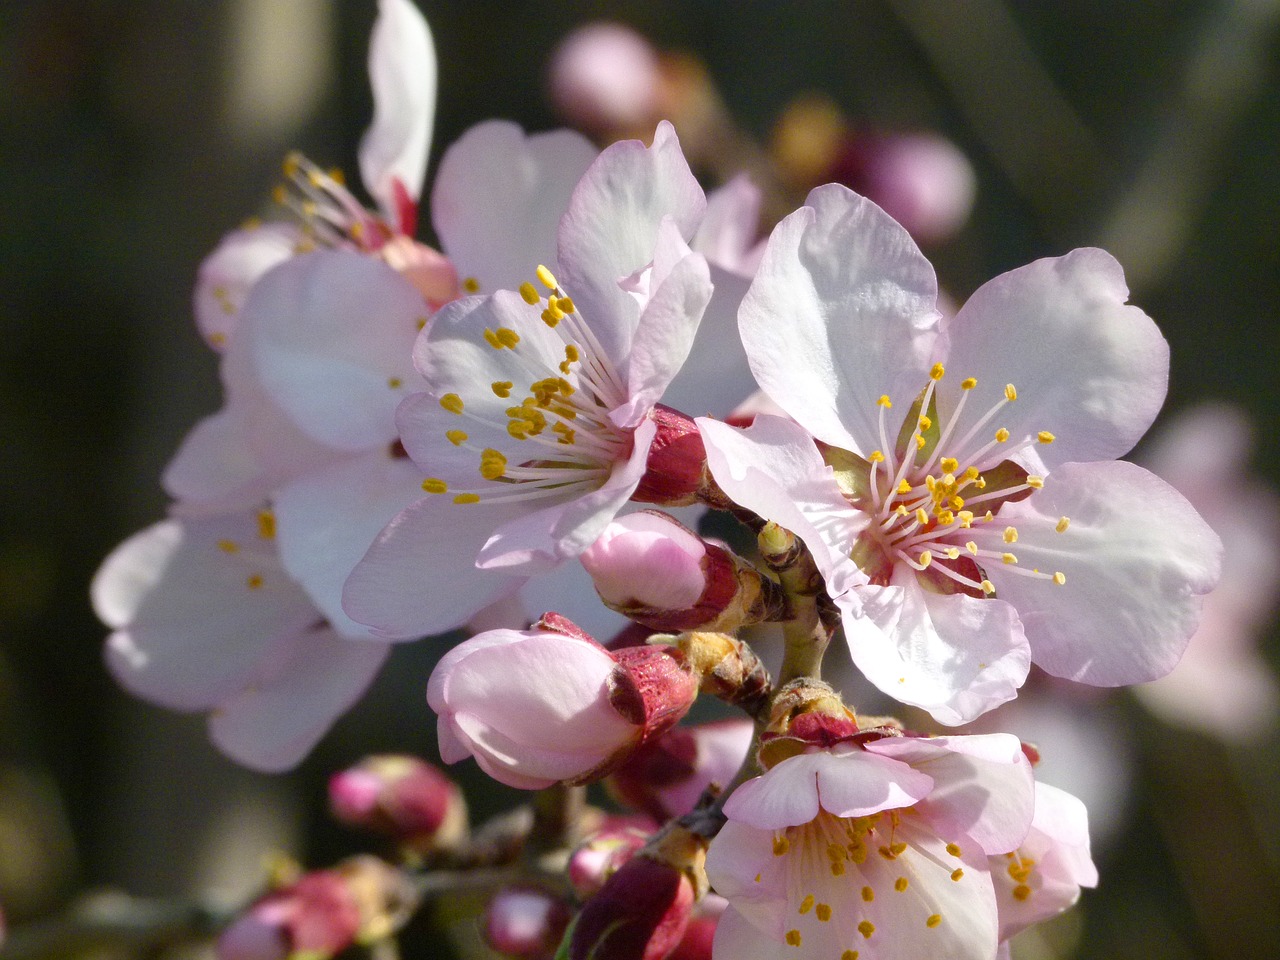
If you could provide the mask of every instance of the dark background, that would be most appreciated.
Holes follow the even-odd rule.
[[[101,668],[102,629],[87,605],[87,582],[103,556],[124,537],[164,514],[158,474],[188,426],[220,404],[215,359],[197,338],[188,305],[196,266],[224,232],[265,208],[288,148],[355,173],[355,145],[371,113],[364,56],[375,3],[328,0],[0,0],[0,683],[0,902],[11,924],[51,914],[83,890],[113,885],[146,896],[210,891],[234,900],[261,880],[263,852],[283,848],[319,866],[354,848],[355,838],[328,825],[319,807],[326,774],[370,750],[434,751],[434,727],[421,693],[437,647],[402,648],[372,694],[294,775],[264,778],[237,769],[207,746],[201,717],[179,717],[125,697]],[[1280,300],[1280,6],[1272,2],[853,2],[518,3],[422,1],[440,53],[440,83],[433,159],[472,122],[498,115],[538,130],[557,124],[544,89],[545,64],[559,37],[590,18],[613,17],[703,61],[740,125],[762,139],[786,103],[807,90],[825,91],[854,119],[885,129],[938,129],[967,152],[979,176],[978,204],[966,229],[929,253],[958,301],[998,272],[1087,243],[1108,247],[1125,266],[1135,302],[1158,320],[1174,351],[1168,412],[1213,396],[1243,405],[1257,425],[1256,471],[1271,478],[1280,462],[1277,304]],[[1232,745],[1162,727],[1125,698],[1107,702],[1108,740],[1122,741],[1134,774],[1118,828],[1095,850],[1104,879],[1076,912],[1019,945],[1020,957],[1267,957],[1280,939],[1277,738]],[[474,793],[479,815],[511,803],[511,792]]]

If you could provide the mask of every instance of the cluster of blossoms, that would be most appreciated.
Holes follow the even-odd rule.
[[[299,221],[233,232],[200,270],[196,322],[220,358],[226,405],[193,430],[164,475],[172,516],[121,545],[93,583],[112,672],[133,693],[177,709],[208,712],[212,739],[233,758],[264,771],[292,767],[366,688],[393,644],[471,626],[472,635],[445,653],[425,686],[446,763],[471,757],[498,782],[565,798],[570,787],[604,779],[630,820],[593,813],[569,824],[469,832],[460,793],[443,775],[406,758],[378,758],[333,780],[337,815],[396,835],[413,862],[465,868],[521,862],[529,882],[502,886],[488,907],[486,937],[506,955],[663,959],[995,957],[1018,930],[1067,908],[1095,880],[1082,804],[1032,775],[1037,751],[1008,734],[923,736],[891,718],[859,716],[819,675],[830,640],[883,693],[954,727],[1016,697],[1033,661],[1050,674],[1103,687],[1156,679],[1175,667],[1218,575],[1220,542],[1184,498],[1152,473],[1120,459],[1150,426],[1166,394],[1168,348],[1153,322],[1128,299],[1120,265],[1099,249],[1039,261],[991,280],[951,317],[939,311],[936,277],[909,232],[873,202],[838,183],[818,187],[757,246],[760,194],[743,178],[706,197],[670,123],[599,151],[571,131],[530,135],[505,122],[479,124],[443,153],[429,202],[440,251],[413,239],[434,109],[434,55],[426,25],[408,0],[381,0],[369,57],[377,113],[361,148],[361,176],[378,209],[367,209],[335,174],[292,156],[279,197]],[[432,883],[359,860],[294,879],[258,903],[222,936],[223,957],[323,956],[390,934]],[[704,538],[667,510],[689,522],[717,511],[759,536],[753,556]],[[741,718],[698,727],[679,724],[699,693],[723,699]],[[739,632],[781,633],[784,650],[776,682]],[[547,838],[575,850],[565,869],[547,867]]]

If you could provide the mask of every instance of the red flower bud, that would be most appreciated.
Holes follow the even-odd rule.
[[[657,426],[657,431],[648,455],[645,473],[632,497],[634,501],[665,506],[686,506],[697,502],[706,467],[706,453],[701,436],[693,419],[682,413],[664,405],[656,404],[651,415]]]
[[[458,787],[436,768],[414,757],[395,755],[369,756],[355,766],[332,776],[329,785],[330,808],[337,819],[347,824],[372,830],[405,841],[422,850],[455,846],[466,833],[466,804]]]
[[[657,861],[644,852],[633,857],[609,878],[602,889],[586,903],[574,927],[569,954],[570,960],[587,960],[606,957],[610,960],[663,960],[673,951],[685,933],[695,901],[694,887],[686,872],[673,865]]]
[[[500,953],[523,960],[551,960],[571,919],[571,910],[564,901],[544,891],[532,888],[511,887],[499,891],[486,906],[483,933],[486,943]]]

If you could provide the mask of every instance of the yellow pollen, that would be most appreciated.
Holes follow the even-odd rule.
[[[519,288],[519,292],[523,300],[530,305],[535,305],[539,303],[541,298],[533,284],[527,281],[521,284]]]
[[[1005,397],[1008,401],[1012,402],[1017,400],[1017,390],[1013,384],[1006,384],[1004,392]]]
[[[974,518],[973,512],[968,510],[960,510],[957,515],[962,525],[966,528],[970,527]]]
[[[419,317],[416,322],[416,328],[419,332],[426,327],[429,318],[424,317]]]
[[[486,479],[493,480],[497,479],[503,475],[507,462],[506,458],[501,452],[489,447],[483,451],[481,456],[480,473]]]
[[[515,331],[507,328],[499,328],[496,333],[497,338],[502,346],[512,349],[520,342],[520,337]]]
[[[580,352],[577,346],[573,344],[567,344],[565,348],[565,354],[566,358],[570,363],[577,362],[580,358]]]
[[[1023,884],[1020,884],[1012,891],[1014,898],[1021,902],[1029,898],[1032,892],[1031,888]]]
[[[909,885],[908,878],[903,875],[895,880],[894,887],[895,891],[900,892],[905,892]]]
[[[466,277],[462,284],[464,290],[470,294],[478,293],[480,286],[478,279],[474,277]]]
[[[220,332],[213,332],[208,338],[209,342],[216,347],[224,346],[227,342],[226,335]]]
[[[965,504],[964,498],[957,496],[952,496],[949,501],[949,503],[953,510],[958,510],[963,508]]]
[[[900,841],[890,843],[889,848],[891,852],[895,857],[902,854],[907,848],[907,843]]]
[[[566,314],[571,314],[575,312],[576,308],[571,298],[562,295],[557,301],[559,308]]]
[[[965,378],[961,383],[961,389],[966,391],[974,388],[977,384],[976,378]]]
[[[1064,516],[1060,518],[1055,527],[1056,532],[1063,533],[1068,529],[1070,521],[1068,517]]]
[[[455,414],[461,414],[464,408],[464,404],[460,396],[455,393],[449,393],[440,398],[440,405],[446,410]]]
[[[387,382],[389,387],[392,389],[399,389],[403,384],[402,378],[396,377],[390,377]]]
[[[869,886],[864,886],[861,891],[861,896],[864,902],[873,902],[875,895],[873,888]]]
[[[943,917],[939,914],[931,914],[926,920],[926,926],[929,928],[936,928],[941,922]]]
[[[959,548],[953,546],[948,548],[944,552],[947,557],[952,560],[958,559],[960,554]]]
[[[541,318],[546,325],[551,328],[555,328],[562,318],[562,315],[558,316],[548,308],[541,313]]]
[[[446,431],[445,437],[455,446],[459,446],[468,439],[468,435],[464,431],[455,429]]]
[[[950,876],[952,881],[959,881],[964,875],[963,869],[958,868],[952,872]]]
[[[940,363],[935,363],[930,372],[930,378],[935,381],[939,381],[944,376],[945,370],[944,366]]]
[[[464,493],[456,495],[453,499],[454,504],[471,504],[479,502],[480,498],[477,494],[471,493]]]
[[[917,433],[914,437],[915,442],[918,450],[923,449],[926,445],[926,441],[923,436]]]
[[[922,567],[928,567],[932,560],[932,553],[925,549],[919,556],[918,561]]]
[[[1016,543],[1018,539],[1018,533],[1015,527],[1009,526],[1005,528],[1003,535],[1003,541],[1008,544]]]
[[[965,543],[965,549],[973,555],[977,555],[978,551],[978,547],[975,541],[969,541]]]
[[[960,857],[962,852],[960,847],[954,843],[948,843],[945,848],[946,852],[953,857]]]
[[[524,440],[528,438],[530,425],[526,420],[512,420],[507,423],[507,432],[513,439]]]
[[[423,490],[428,493],[435,494],[442,494],[446,493],[448,488],[446,482],[437,478],[426,478],[421,485]]]
[[[848,949],[843,951],[839,960],[858,960],[859,956],[859,951]]]
[[[217,547],[222,551],[229,554],[233,554],[239,551],[239,546],[233,541],[228,539],[225,539],[217,541]]]
[[[900,495],[906,495],[910,493],[912,489],[912,485],[905,479],[902,479],[899,484],[896,492]]]
[[[930,418],[922,415],[918,421],[920,430],[928,431],[932,425],[932,422]]]
[[[915,515],[917,522],[922,526],[927,525],[929,518],[927,512],[922,508],[917,508]]]
[[[263,510],[258,512],[257,517],[257,529],[258,535],[261,539],[268,540],[274,539],[276,532],[276,521],[273,513],[268,510]]]
[[[892,403],[888,395],[881,395],[877,402],[878,406],[887,409],[892,408]]]
[[[984,579],[980,585],[984,593],[989,596],[995,593],[995,586],[988,580]]]
[[[816,906],[815,915],[820,922],[829,922],[832,915],[832,910],[831,906],[825,903],[821,903]]]
[[[884,462],[885,458],[884,454],[881,451],[877,450],[871,453],[868,459],[873,463],[879,463]]]
[[[1064,585],[1066,581],[1065,574],[1060,571],[1053,573],[1052,579],[1055,584],[1060,585]]]
[[[1042,444],[1051,444],[1056,439],[1055,435],[1047,431],[1040,431],[1037,435],[1038,442]]]
[[[906,505],[899,504],[895,509],[895,514],[900,517],[904,517],[908,515],[909,512],[905,506]]]
[[[874,924],[867,920],[863,920],[858,924],[857,928],[863,937],[869,939],[875,931],[875,927]]]
[[[558,286],[556,279],[549,269],[544,265],[539,265],[536,271],[537,279],[546,287],[551,290],[555,290]]]
[[[503,399],[509,398],[512,389],[514,385],[511,381],[496,381],[491,384],[491,388],[496,396]]]
[[[565,315],[564,311],[559,307],[557,299],[553,296],[548,299],[548,306],[545,312],[552,319],[558,323]]]
[[[803,899],[798,909],[798,913],[802,914],[807,914],[813,907],[816,898],[811,894],[807,894]]]
[[[1017,557],[1012,553],[1007,552],[1002,554],[1001,559],[1004,564],[1010,565],[1014,565],[1018,563]]]
[[[263,577],[258,574],[251,574],[246,580],[246,586],[251,590],[255,590],[260,589],[263,585]]]
[[[941,470],[945,473],[952,474],[958,470],[958,460],[950,457],[942,457],[939,464]]]
[[[783,856],[789,851],[789,841],[786,836],[779,835],[774,837],[772,847],[774,856]]]
[[[843,876],[846,871],[845,863],[843,860],[831,861],[830,869],[833,876],[838,877]]]
[[[971,482],[978,480],[980,476],[980,471],[975,466],[971,466],[966,469],[962,475],[962,479],[966,481]]]
[[[1002,443],[1007,441],[1010,435],[1008,430],[1002,427],[996,431],[995,436],[996,441]]]
[[[785,940],[788,945],[799,948],[802,942],[802,938],[799,929],[790,929],[785,936]]]

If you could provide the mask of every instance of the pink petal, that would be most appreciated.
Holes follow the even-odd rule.
[[[879,446],[877,398],[900,390],[912,396],[925,385],[938,322],[936,309],[937,287],[933,270],[904,229],[871,202],[834,183],[811,191],[805,206],[780,222],[769,239],[762,263],[740,310],[741,334],[756,380],[770,397],[821,440],[864,456]]]
[[[1141,467],[1120,462],[1067,464],[1052,472],[1036,495],[1003,508],[999,519],[1017,527],[1019,538],[1014,548],[1020,567],[1065,573],[1065,584],[1021,576],[1002,563],[988,566],[987,573],[999,596],[1017,608],[1036,663],[1052,674],[1102,686],[1136,683],[1162,676],[1174,667],[1198,623],[1202,596],[1216,584],[1222,547],[1216,535],[1176,491]],[[1057,533],[1055,526],[1062,515],[1071,521],[1065,533]]]
[[[980,416],[990,405],[979,401],[983,390],[996,399],[1010,381],[1018,390],[1018,400],[1000,412],[1000,422],[1016,439],[1047,430],[1056,436],[1055,442],[1032,449],[1048,469],[1066,462],[1108,460],[1125,454],[1149,427],[1165,398],[1168,374],[1168,346],[1153,321],[1138,308],[1126,305],[1128,292],[1120,265],[1105,251],[1085,248],[1059,258],[1043,259],[1000,276],[981,287],[944,329],[950,345],[945,361],[949,374],[939,385],[939,408],[945,415],[955,402],[962,378],[976,377],[979,385],[967,402],[965,418]]]
[[[222,351],[233,339],[238,323],[240,311],[251,287],[266,271],[294,255],[303,238],[300,229],[293,223],[269,223],[240,229],[225,235],[215,250],[202,261],[198,271],[193,304],[197,327],[207,342],[217,350]]]
[[[753,276],[764,248],[758,246],[762,192],[746,174],[740,174],[707,196],[706,213],[692,241],[692,248],[703,254],[710,263],[745,278]]]
[[[361,141],[359,153],[361,175],[367,189],[377,201],[385,217],[403,232],[412,233],[412,225],[403,223],[402,196],[416,203],[421,193],[434,119],[437,82],[437,61],[431,34],[426,22],[411,0],[379,0],[379,12],[370,40],[368,63],[374,103],[374,120]]]
[[[705,415],[726,418],[756,389],[738,330],[737,318],[739,307],[750,281],[713,264],[709,267],[713,289],[711,298],[704,311],[691,349],[682,366],[663,392],[661,400],[666,405],[696,417]]]

